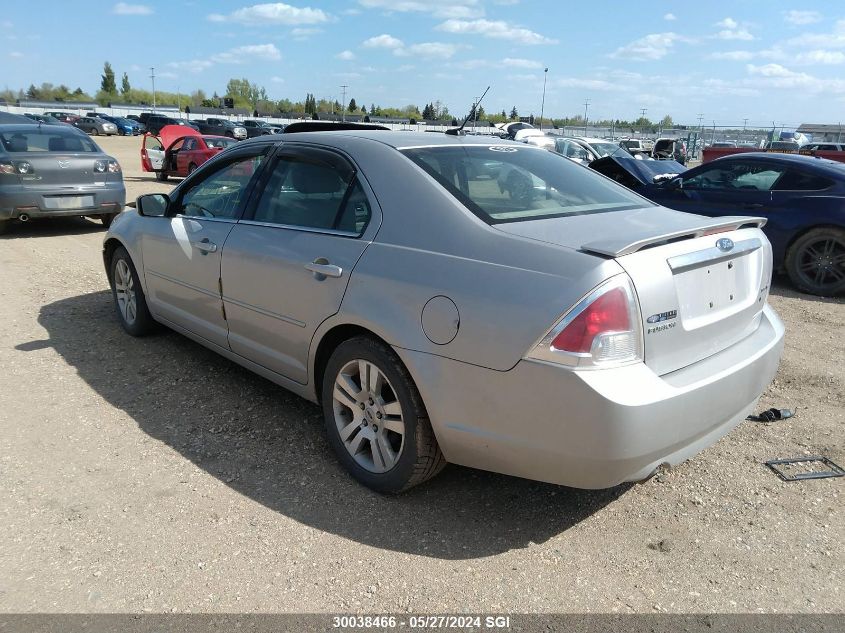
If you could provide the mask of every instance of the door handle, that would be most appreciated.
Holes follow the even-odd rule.
[[[212,242],[207,238],[202,239],[204,240],[193,242],[191,243],[193,247],[199,250],[205,254],[216,252],[218,248],[217,244]]]
[[[764,205],[760,203],[748,203],[743,205],[743,208],[748,209],[758,209],[763,207]]]
[[[335,265],[329,264],[327,259],[322,257],[314,260],[313,262],[305,264],[305,269],[313,273],[318,280],[322,280],[328,277],[338,278],[342,276],[343,271],[341,267]]]

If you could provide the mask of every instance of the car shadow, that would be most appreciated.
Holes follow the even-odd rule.
[[[773,275],[770,294],[783,298],[809,300],[820,303],[835,304],[845,304],[845,296],[833,297],[819,296],[805,293],[795,288],[789,279],[786,275]]]
[[[110,292],[102,291],[57,301],[41,308],[38,322],[49,332],[49,339],[25,342],[15,349],[24,352],[51,347],[106,401],[127,413],[145,433],[175,449],[184,457],[240,493],[303,524],[375,547],[446,559],[461,559],[487,556],[549,540],[618,499],[630,486],[598,491],[578,490],[449,465],[437,478],[399,496],[382,496],[355,483],[340,466],[326,441],[319,408],[168,329],[140,340],[126,335],[114,316]]]
[[[70,217],[48,218],[34,218],[26,222],[12,221],[6,232],[0,235],[0,239],[44,238],[65,235],[80,235],[105,231],[105,228],[100,221],[81,217],[72,216]]]

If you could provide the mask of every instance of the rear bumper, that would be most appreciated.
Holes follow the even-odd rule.
[[[18,186],[9,186],[0,188],[0,220],[17,219],[23,213],[32,218],[95,215],[120,212],[125,206],[126,191],[123,182],[115,182],[102,187],[82,187],[70,190],[66,189],[45,188],[41,190],[29,189],[24,190]],[[67,197],[82,198],[91,204],[70,208],[58,208],[49,201],[57,197]]]
[[[660,377],[643,364],[608,370],[573,371],[542,362],[522,361],[508,372],[498,372],[423,353],[397,350],[417,381],[443,453],[449,462],[537,480],[583,488],[604,488],[646,478],[662,464],[679,464],[712,444],[744,420],[776,373],[783,347],[784,327],[770,306],[766,308],[758,331],[730,348],[692,366]]]

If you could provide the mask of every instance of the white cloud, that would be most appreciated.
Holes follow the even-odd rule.
[[[178,74],[171,72],[166,71],[160,73],[156,75],[157,78],[168,79],[176,79],[178,78]]]
[[[329,15],[321,9],[306,7],[301,8],[282,3],[265,3],[242,8],[227,15],[217,14],[209,14],[208,19],[215,22],[228,22],[232,21],[250,25],[290,25],[317,24],[329,21]]]
[[[828,33],[805,33],[788,41],[789,45],[812,47],[817,47],[826,49],[845,48],[845,20],[838,20],[835,24],[832,32]]]
[[[748,61],[756,57],[754,52],[742,50],[715,52],[708,55],[708,59],[735,61]]]
[[[350,61],[355,60],[356,56],[351,50],[344,50],[336,55],[335,58],[345,61]]]
[[[610,57],[617,58],[638,60],[642,61],[657,60],[661,59],[667,55],[674,46],[676,42],[683,41],[687,41],[683,37],[673,32],[666,32],[662,33],[649,34],[624,46],[619,48],[610,55]]]
[[[309,27],[304,28],[302,27],[298,27],[291,30],[291,36],[295,39],[301,41],[309,38],[311,36],[323,32],[323,29],[319,28]]]
[[[599,91],[614,91],[627,90],[627,87],[620,84],[603,80],[580,78],[564,78],[553,81],[552,84],[560,87],[585,89]]]
[[[23,58],[24,56],[25,55],[21,52],[17,51],[13,51],[9,53],[9,57],[14,58]]]
[[[410,55],[417,56],[426,59],[447,59],[452,57],[457,51],[459,47],[456,45],[439,42],[429,42],[411,45],[404,49],[396,49],[393,54]]]
[[[369,48],[376,48],[399,49],[403,47],[404,45],[402,41],[388,34],[381,34],[381,35],[369,38],[363,42],[363,46]]]
[[[359,0],[359,4],[366,8],[381,9],[390,12],[412,12],[429,14],[436,18],[471,18],[483,16],[484,12],[478,0]]]
[[[741,25],[734,19],[728,17],[714,24],[722,29],[713,36],[718,39],[731,40],[739,40],[746,41],[753,40],[754,36],[750,33],[746,27]]]
[[[809,65],[818,64],[832,65],[845,63],[845,53],[838,51],[834,51],[819,49],[800,53],[794,58],[796,63]]]
[[[502,65],[515,68],[534,69],[543,68],[543,65],[539,62],[532,60],[521,58],[506,58],[502,60]]]
[[[118,15],[129,15],[133,16],[144,15],[151,15],[154,11],[150,6],[138,4],[130,4],[123,2],[119,2],[113,6],[112,13]]]
[[[528,29],[519,27],[513,26],[502,20],[495,21],[483,19],[470,20],[450,19],[435,27],[441,31],[457,34],[474,34],[489,38],[509,40],[517,43],[526,45],[549,44],[556,43],[556,41]]]
[[[784,12],[784,19],[789,23],[797,26],[811,24],[821,21],[822,17],[820,13],[816,11],[802,10],[792,10]]]
[[[171,62],[166,65],[176,70],[193,73],[199,73],[219,63],[226,64],[238,64],[256,60],[261,61],[276,61],[281,59],[281,53],[274,44],[258,44],[256,45],[247,45],[234,48],[212,55],[207,59],[196,59],[184,61]]]
[[[272,76],[271,78],[271,82],[279,84],[285,83],[285,79],[281,77],[277,76]]]
[[[669,21],[674,21],[678,18],[672,13],[666,13],[663,17],[664,20]]]

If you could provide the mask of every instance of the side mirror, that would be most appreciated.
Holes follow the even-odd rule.
[[[170,203],[170,199],[168,195],[164,194],[147,194],[137,197],[135,205],[139,215],[147,217],[162,217],[166,216],[168,207]]]

